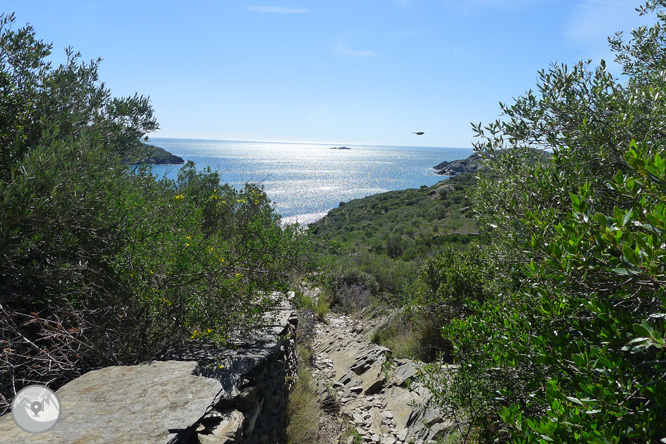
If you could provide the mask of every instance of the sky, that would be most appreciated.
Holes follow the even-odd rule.
[[[149,95],[161,128],[150,137],[303,142],[405,146],[470,147],[475,139],[470,123],[491,122],[500,117],[499,102],[508,103],[536,85],[538,71],[556,63],[573,64],[581,60],[613,60],[606,37],[649,23],[634,10],[642,0],[257,0],[0,0],[0,12],[16,14],[16,27],[31,23],[40,39],[53,43],[53,63],[63,62],[66,46],[81,52],[84,60],[102,58],[100,76],[114,96]]]

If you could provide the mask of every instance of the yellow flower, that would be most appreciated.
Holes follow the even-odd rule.
[[[186,236],[186,239],[191,239],[191,236]]]
[[[182,194],[178,195],[177,196],[176,194],[175,199],[183,199],[186,197]]]
[[[191,245],[188,243],[186,243],[185,246],[188,247]]]

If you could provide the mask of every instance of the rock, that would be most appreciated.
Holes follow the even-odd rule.
[[[445,161],[433,167],[438,173],[436,174],[453,176],[460,173],[473,172],[486,169],[487,168],[486,163],[488,160],[478,153],[475,153],[465,159],[450,161]],[[551,154],[545,151],[534,148],[522,155],[527,155],[530,162],[534,162],[538,161],[545,162],[550,162]]]
[[[385,355],[389,354],[390,350],[385,347],[375,346],[373,347],[368,347],[369,349],[366,354],[359,356],[354,363],[350,367],[351,370],[358,375],[361,375],[378,362],[382,363],[385,359]]]
[[[428,427],[430,427],[435,424],[443,421],[443,418],[441,414],[436,410],[432,409],[427,409],[424,418],[424,424]]]
[[[475,153],[465,159],[450,161],[445,161],[433,167],[437,172],[437,174],[450,176],[466,172],[474,172],[485,168],[484,161],[481,155]]]
[[[386,377],[382,369],[382,362],[375,362],[369,370],[364,373],[361,377],[362,384],[363,386],[363,390],[366,395],[371,395],[376,393],[380,391],[384,386],[386,379]]]
[[[383,433],[381,428],[382,424],[382,418],[381,413],[379,409],[374,406],[370,411],[370,429],[373,433],[378,434]]]
[[[115,442],[170,443],[183,440],[195,430],[200,419],[206,415],[219,400],[222,388],[218,381],[198,376],[198,363],[167,361],[142,365],[109,367],[90,372],[65,385],[56,392],[61,403],[61,417],[59,422],[51,431],[37,435],[31,435],[20,430],[9,414],[0,418],[0,443],[64,443],[83,442],[91,444]]]
[[[242,413],[237,410],[231,410],[220,413],[214,411],[217,415],[209,415],[201,421],[205,426],[205,432],[199,432],[198,437],[200,444],[215,444],[230,443],[236,441],[241,436],[244,417]]]
[[[444,429],[449,425],[438,410],[426,410],[422,408],[432,396],[426,387],[416,381],[416,377],[423,366],[418,362],[405,359],[396,361],[396,365],[385,370],[385,364],[389,350],[370,343],[366,334],[367,329],[360,328],[360,323],[345,316],[329,315],[329,329],[318,328],[315,344],[315,354],[318,360],[331,360],[331,369],[329,384],[334,381],[334,385],[343,388],[338,394],[338,398],[351,392],[356,394],[348,402],[341,405],[340,411],[358,431],[363,429],[362,437],[364,442],[380,442],[384,443],[411,442],[425,443],[434,438],[437,432]],[[428,428],[426,423],[433,428]]]
[[[411,361],[406,361],[396,368],[394,376],[397,385],[404,385],[405,381],[413,379],[420,371],[418,367]]]

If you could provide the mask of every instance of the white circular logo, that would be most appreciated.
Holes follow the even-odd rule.
[[[39,385],[30,385],[19,391],[12,403],[11,409],[13,418],[18,427],[29,433],[36,434],[42,433],[47,431],[54,427],[60,418],[60,403],[55,393],[45,386]]]

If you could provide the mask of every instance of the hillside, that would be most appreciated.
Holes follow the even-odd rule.
[[[183,158],[172,154],[162,148],[153,145],[143,144],[141,148],[133,157],[137,157],[141,159],[140,161],[125,159],[125,162],[133,164],[148,164],[152,165],[161,164],[184,164],[185,162]]]
[[[472,216],[471,205],[466,192],[477,183],[475,177],[469,173],[438,182],[431,187],[423,186],[419,188],[386,192],[343,203],[313,225],[312,232],[318,240],[329,242],[329,248],[338,251],[370,252],[410,260],[429,254],[431,247],[450,242],[466,243],[477,231],[476,222]]]
[[[485,169],[484,160],[481,155],[475,153],[465,159],[461,159],[452,161],[444,161],[433,167],[437,172],[437,174],[442,175],[455,176],[453,175],[469,172],[474,172]]]

